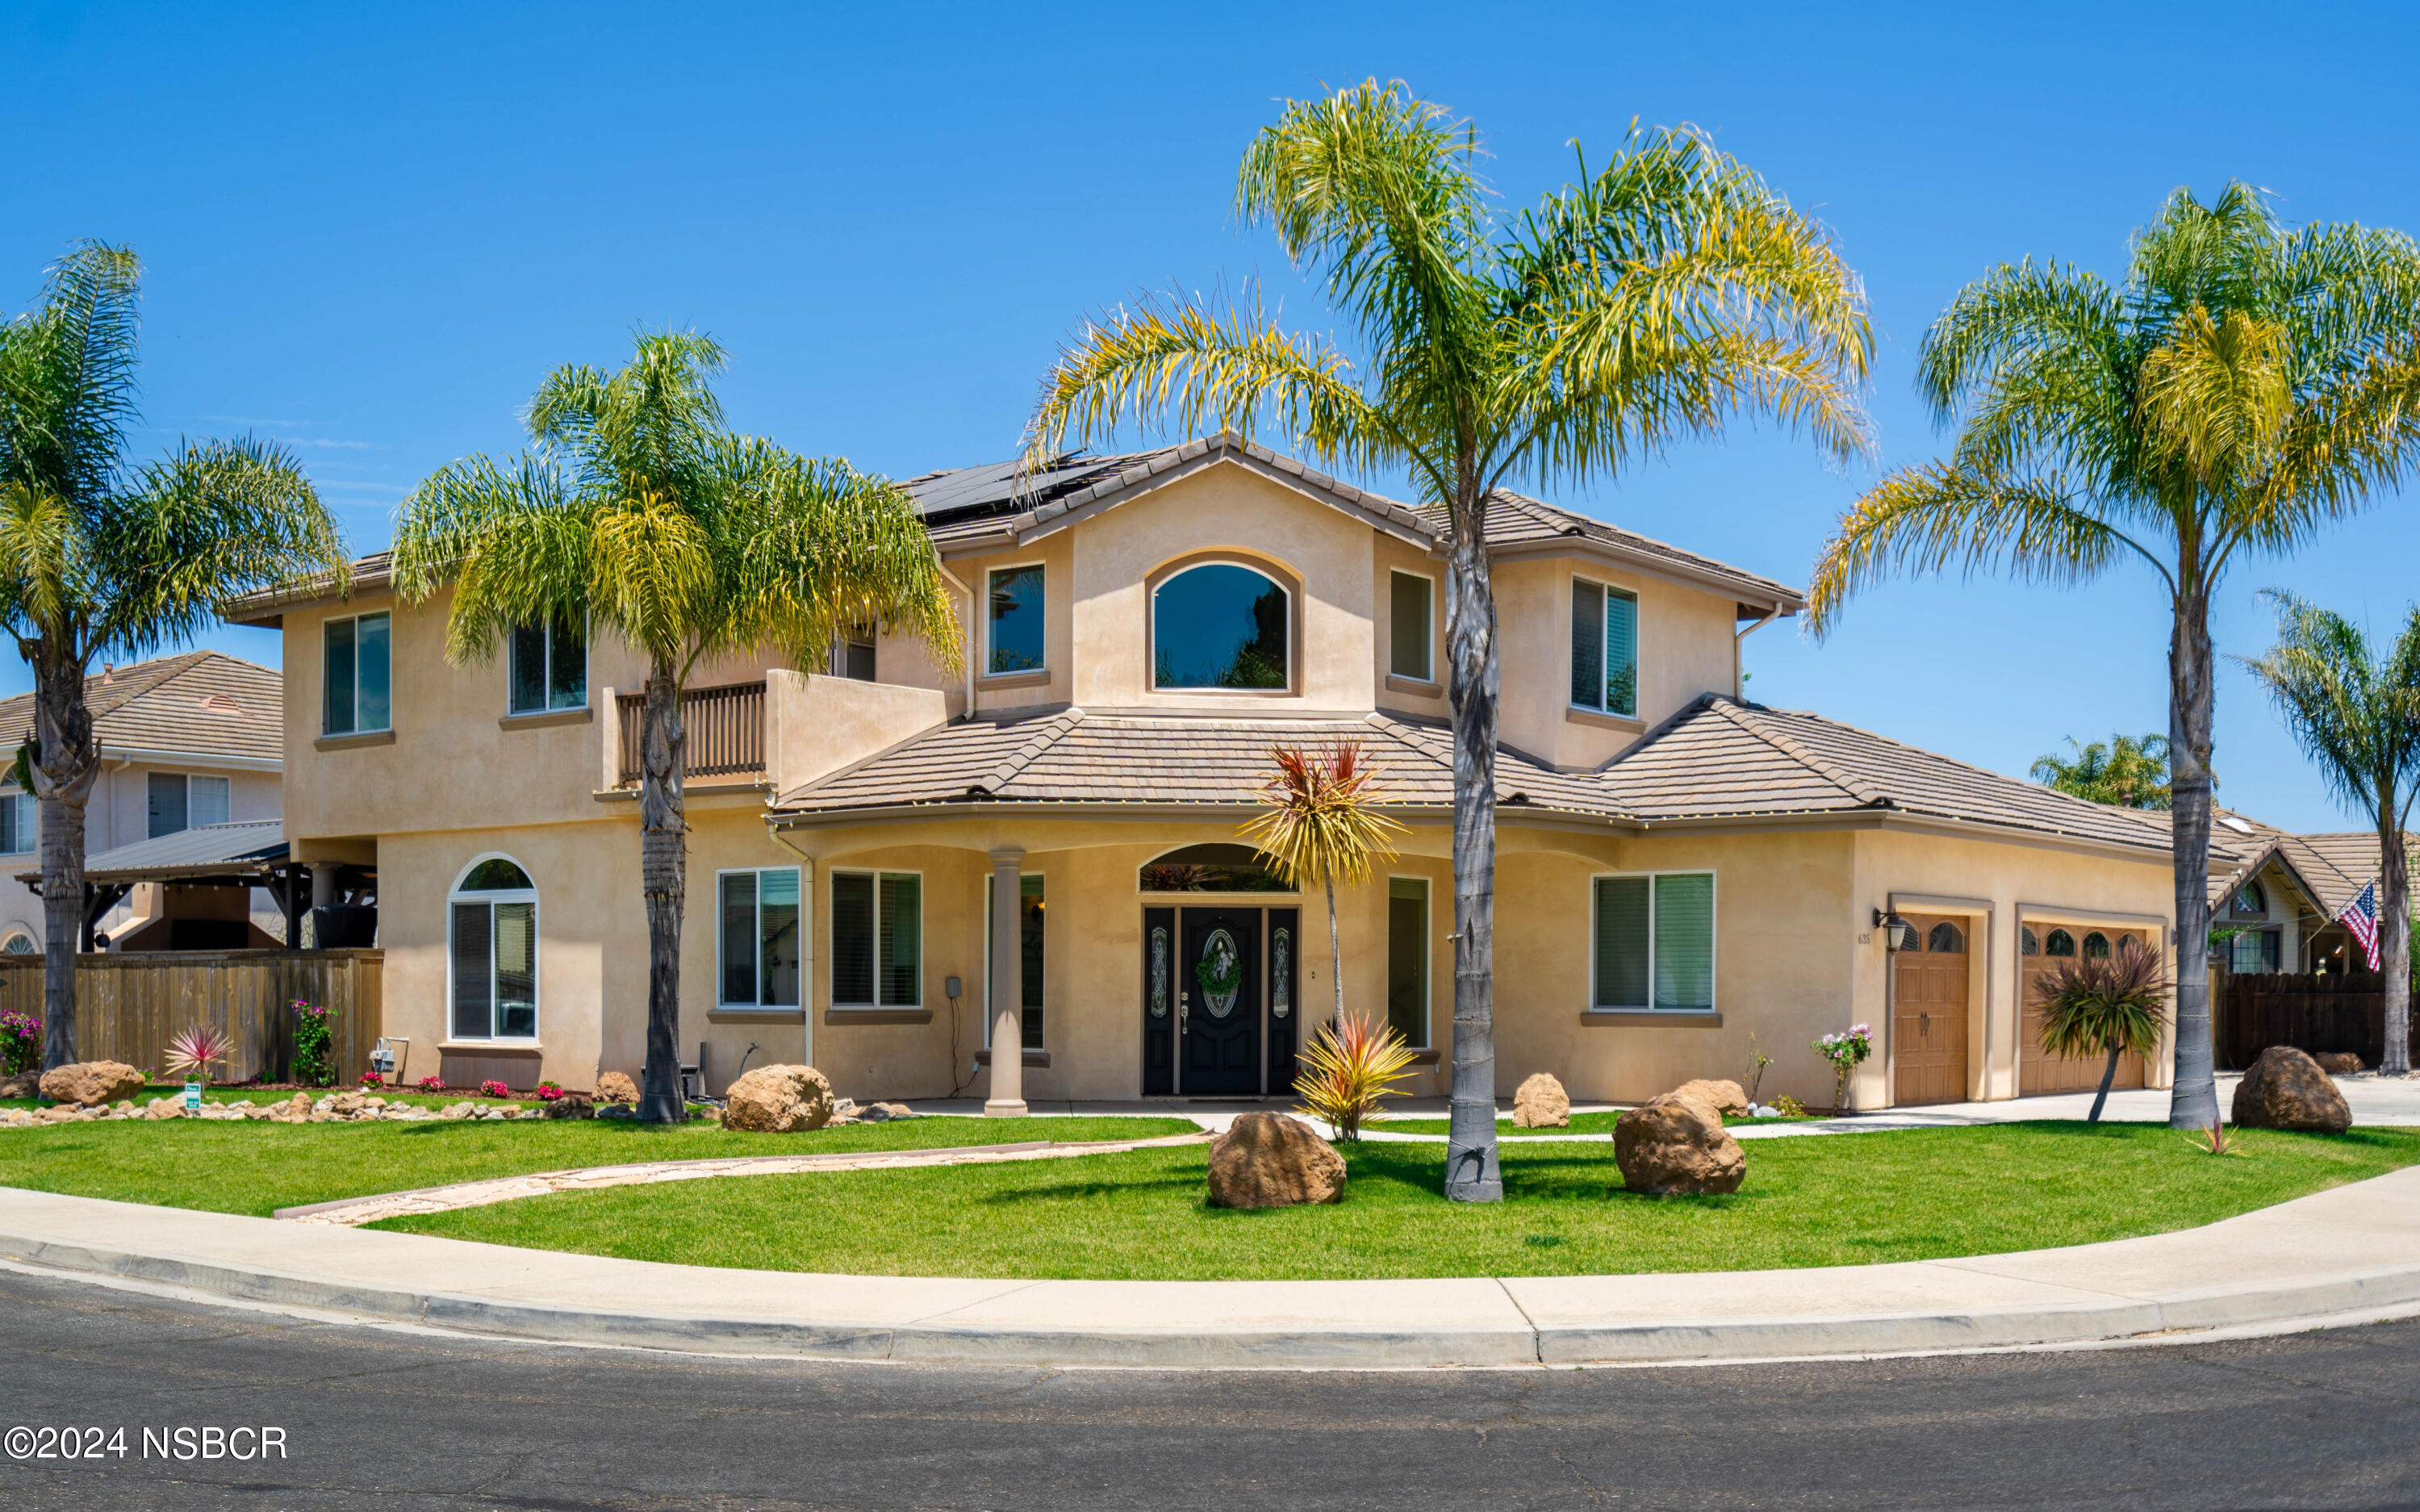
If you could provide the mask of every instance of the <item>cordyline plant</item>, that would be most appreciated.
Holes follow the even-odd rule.
[[[1962,291],[1923,340],[1918,385],[1939,421],[1959,427],[1947,457],[1892,472],[1851,508],[1818,562],[1809,596],[1811,629],[1828,634],[1854,594],[1892,573],[2002,567],[2024,579],[2069,586],[2131,564],[2148,567],[2170,603],[2169,756],[2174,913],[2179,939],[2198,941],[2208,933],[2213,735],[2212,598],[2240,556],[2286,556],[2400,479],[2420,451],[2420,246],[2404,234],[2343,224],[2287,229],[2259,192],[2239,181],[2206,204],[2180,189],[2133,239],[2122,284],[2061,264],[2005,263]],[[2178,964],[2172,1128],[2198,1131],[2218,1118],[2206,953],[2188,949]]]
[[[190,1081],[210,1081],[209,1067],[228,1061],[233,1050],[233,1041],[225,1032],[211,1026],[198,1024],[177,1032],[169,1041],[163,1058],[165,1069]]]
[[[1027,464],[1037,467],[1132,423],[1199,436],[1213,428],[1249,435],[1260,418],[1277,416],[1296,447],[1333,468],[1403,471],[1445,524],[1447,683],[1454,739],[1454,1031],[1446,1196],[1456,1200],[1499,1201],[1492,957],[1499,661],[1486,521],[1502,487],[1612,481],[1681,438],[1718,434],[1735,414],[1762,414],[1805,426],[1824,448],[1844,456],[1868,449],[1867,425],[1854,399],[1868,368],[1871,334],[1861,287],[1823,228],[1692,128],[1633,132],[1612,158],[1516,217],[1498,215],[1476,169],[1481,151],[1476,130],[1403,85],[1371,80],[1321,98],[1291,101],[1246,151],[1234,204],[1245,222],[1272,227],[1292,261],[1324,277],[1330,308],[1351,328],[1350,349],[1281,329],[1255,303],[1225,310],[1167,299],[1089,322],[1048,375],[1027,434]]]
[[[1349,739],[1314,748],[1279,745],[1268,753],[1276,770],[1258,792],[1268,811],[1244,825],[1242,833],[1254,840],[1280,877],[1297,888],[1313,883],[1324,886],[1330,931],[1334,1008],[1331,1023],[1343,1019],[1344,1004],[1336,892],[1337,882],[1357,886],[1368,877],[1373,859],[1394,856],[1388,837],[1405,832],[1406,827],[1380,811],[1386,796],[1376,767],[1358,742]]]
[[[2159,956],[2129,937],[2111,956],[2066,958],[2038,976],[2042,1016],[2039,1041],[2047,1053],[2074,1058],[2105,1054],[2104,1072],[2086,1122],[2099,1122],[2121,1056],[2147,1054],[2155,1048],[2164,1026],[2169,988]]]
[[[824,665],[836,633],[877,623],[920,640],[946,671],[960,665],[956,625],[936,551],[911,501],[896,487],[837,458],[807,459],[762,439],[730,434],[708,380],[723,368],[723,349],[699,333],[640,332],[630,363],[613,374],[582,363],[561,366],[541,384],[525,417],[534,450],[503,463],[477,455],[432,474],[405,502],[394,547],[394,579],[405,603],[421,603],[452,584],[445,655],[456,663],[486,661],[518,627],[551,623],[620,637],[647,659],[641,733],[641,880],[649,937],[648,1015],[640,1119],[679,1123],[687,1114],[676,1085],[681,929],[686,899],[685,735],[681,695],[693,670],[717,656],[771,653],[798,668]]]
[[[93,662],[113,655],[140,656],[211,627],[225,598],[327,573],[341,587],[348,563],[334,524],[295,455],[268,440],[181,440],[162,459],[132,466],[125,455],[137,417],[139,262],[127,248],[85,241],[50,269],[40,306],[0,325],[0,625],[34,673],[34,729],[17,767],[37,800],[44,920],[46,1069],[75,1062],[74,963],[85,923],[85,810],[101,761],[85,687]]]
[[[1357,1012],[1322,1026],[1302,1056],[1305,1070],[1295,1082],[1300,1110],[1327,1123],[1337,1139],[1357,1141],[1362,1121],[1378,1112],[1383,1098],[1392,1092],[1392,1084],[1408,1077],[1415,1055],[1397,1029]]]

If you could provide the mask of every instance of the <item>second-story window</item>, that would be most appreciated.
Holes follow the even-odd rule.
[[[876,681],[875,630],[871,625],[850,628],[835,638],[827,664],[827,674],[850,680],[871,682]]]
[[[1039,563],[995,570],[987,575],[987,653],[985,668],[987,674],[1003,674],[1040,670],[1046,666],[1045,635],[1045,569]]]
[[[229,820],[230,779],[224,777],[188,776],[184,774],[154,772],[147,775],[147,838],[156,839],[203,825],[225,824]]]
[[[1575,579],[1573,592],[1571,702],[1574,706],[1634,718],[1637,713],[1637,603],[1633,594]]]
[[[383,732],[391,728],[390,687],[390,615],[383,611],[326,621],[323,630],[323,734],[334,735]]]
[[[13,790],[0,795],[0,854],[16,855],[31,853],[37,849],[38,834],[37,799],[33,794]]]
[[[1392,675],[1419,681],[1433,681],[1433,581],[1429,578],[1396,570],[1390,574],[1390,653],[1389,671]]]
[[[512,636],[509,652],[509,712],[515,715],[583,708],[587,702],[585,639],[578,628],[559,623],[517,627]]]
[[[1152,594],[1153,687],[1163,689],[1284,689],[1290,682],[1289,639],[1291,606],[1288,591],[1265,575],[1241,565],[1215,563],[1186,569],[1161,582]]]

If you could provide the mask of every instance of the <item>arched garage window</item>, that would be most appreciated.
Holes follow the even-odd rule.
[[[457,1041],[531,1040],[536,1039],[536,891],[527,873],[508,857],[491,856],[476,861],[458,882],[449,899],[449,940],[451,1037]]]
[[[1154,687],[1165,689],[1281,689],[1290,686],[1291,595],[1283,586],[1261,572],[1232,563],[1211,563],[1185,569],[1159,582],[1152,594]]]

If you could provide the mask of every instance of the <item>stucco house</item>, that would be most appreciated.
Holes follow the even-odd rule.
[[[199,650],[104,670],[86,678],[85,692],[102,764],[86,807],[86,856],[207,825],[279,819],[286,699],[279,671],[213,651]],[[277,910],[263,892],[140,883],[97,920],[96,935],[120,949],[235,949],[274,946]],[[0,952],[39,954],[44,929],[43,900],[17,876],[38,867],[38,803],[0,770]],[[0,701],[0,763],[9,762],[35,727],[34,694]]]
[[[963,674],[872,625],[811,671],[742,657],[700,672],[689,696],[690,858],[681,1043],[717,1088],[752,1063],[812,1060],[848,1095],[1019,1099],[1257,1096],[1283,1089],[1300,1039],[1331,999],[1322,901],[1286,891],[1237,841],[1273,743],[1358,739],[1377,758],[1409,833],[1377,879],[1341,897],[1347,1006],[1389,1018],[1422,1053],[1421,1091],[1444,1089],[1450,1049],[1450,781],[1438,519],[1230,436],[1115,457],[1074,457],[1022,482],[1010,463],[909,480],[962,606]],[[1740,640],[1803,606],[1792,587],[1510,492],[1491,511],[1503,654],[1495,964],[1498,1089],[1550,1070],[1584,1098],[1632,1099],[1772,1056],[1763,1089],[1827,1103],[1831,1083],[1808,1041],[1862,1019],[1881,1042],[1854,1087],[1859,1107],[1997,1097],[2098,1076],[2028,1049],[2023,983],[2037,952],[2171,942],[2165,817],[2094,806],[1819,717],[1742,698]],[[646,945],[638,880],[633,652],[530,628],[488,666],[444,661],[445,596],[405,608],[372,556],[344,599],[327,588],[250,597],[229,616],[286,635],[287,831],[297,858],[376,873],[388,1032],[412,1039],[411,1077],[579,1085],[643,1061]],[[994,1061],[992,1003],[1021,1043]],[[2165,1083],[2166,1049],[2129,1074]]]

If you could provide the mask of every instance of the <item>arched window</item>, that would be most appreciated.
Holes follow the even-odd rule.
[[[2083,953],[2086,958],[2107,959],[2112,955],[2109,938],[2101,932],[2095,931],[2087,933],[2083,942]]]
[[[1933,926],[1929,934],[1928,950],[1936,953],[1964,953],[1965,942],[1962,931],[1953,923],[1943,921]]]
[[[1142,892],[1291,892],[1295,890],[1266,865],[1265,860],[1252,847],[1234,842],[1195,844],[1168,852],[1140,868],[1140,884]]]
[[[2021,938],[2020,942],[2021,953],[2025,956],[2038,956],[2042,952],[2039,935],[2029,927],[2021,927]]]
[[[1260,571],[1231,563],[1211,563],[1185,569],[1161,581],[1152,592],[1153,687],[1167,689],[1204,688],[1282,689],[1290,686],[1291,596],[1285,588]]]
[[[457,1041],[535,1040],[537,1034],[537,893],[526,872],[508,857],[489,856],[469,866],[449,897],[449,988],[451,1037]]]
[[[2236,917],[2252,918],[2267,918],[2268,907],[2264,890],[2257,882],[2247,882],[2233,897],[2230,907],[2231,914]]]
[[[31,955],[40,953],[40,947],[32,934],[23,931],[9,933],[4,943],[0,941],[0,951],[11,955]]]
[[[2062,929],[2054,929],[2047,937],[2045,943],[2045,954],[2051,957],[2069,958],[2077,954],[2073,935]]]

